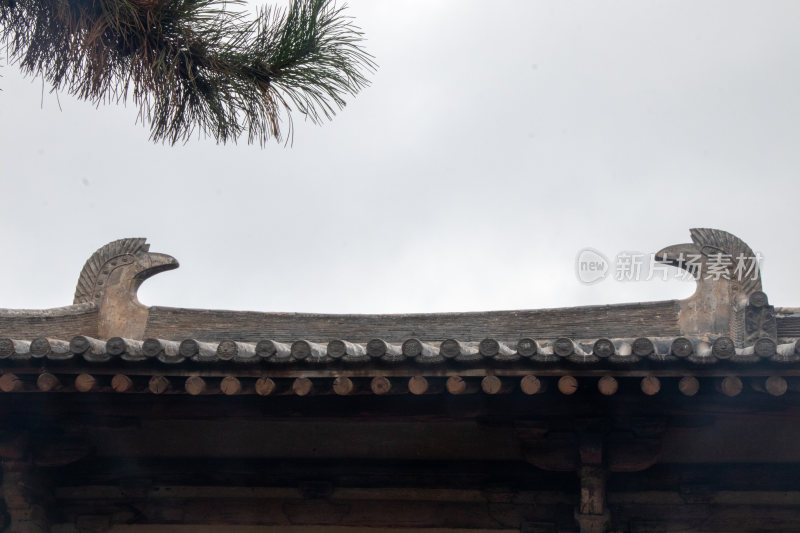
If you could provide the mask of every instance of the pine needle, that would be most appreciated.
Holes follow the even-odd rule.
[[[369,84],[366,74],[376,69],[372,56],[362,48],[363,34],[332,0],[293,0],[288,9],[265,8],[249,21],[242,1],[206,0],[0,0],[0,44],[12,63],[16,63],[26,75],[41,76],[55,92],[61,90],[94,103],[125,103],[129,97],[139,108],[139,116],[150,124],[152,140],[173,144],[186,141],[195,133],[210,136],[223,143],[247,136],[247,142],[264,145],[270,138],[281,142],[292,137],[292,112],[299,113],[315,124],[331,119],[345,104],[345,96],[354,95]]]

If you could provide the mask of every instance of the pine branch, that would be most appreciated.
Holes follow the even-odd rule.
[[[369,83],[365,75],[376,68],[371,56],[362,48],[363,34],[332,0],[294,0],[287,10],[265,8],[249,21],[243,11],[229,9],[229,5],[242,6],[244,1],[204,0],[0,0],[0,45],[27,75],[41,76],[56,90],[62,90],[95,103],[123,103],[130,97],[139,108],[141,118],[150,123],[152,140],[172,143],[188,140],[195,132],[213,137],[219,142],[235,141],[246,132],[248,142],[291,139],[293,110],[316,124],[330,118],[345,105],[344,96],[356,94]]]

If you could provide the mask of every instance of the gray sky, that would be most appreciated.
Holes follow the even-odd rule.
[[[554,307],[685,297],[693,291],[692,282],[620,282],[610,279],[588,287],[577,282],[574,265],[577,252],[588,245],[611,257],[624,250],[648,252],[689,240],[689,227],[719,227],[740,236],[763,255],[764,288],[775,305],[800,306],[796,269],[800,256],[794,230],[799,213],[800,127],[800,14],[799,2],[522,2],[350,0],[349,12],[367,34],[367,46],[380,66],[371,85],[331,122],[319,127],[298,123],[293,147],[218,146],[204,138],[176,147],[151,144],[134,107],[94,106],[63,95],[42,94],[41,81],[22,79],[13,65],[0,69],[0,168],[3,180],[0,308],[43,308],[70,304],[82,263],[102,244],[121,237],[147,236],[154,250],[176,256],[182,268],[149,279],[139,293],[148,305],[275,311],[352,312],[419,312]]]

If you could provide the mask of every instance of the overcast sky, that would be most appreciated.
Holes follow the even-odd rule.
[[[139,298],[148,305],[274,311],[351,312],[422,312],[552,307],[687,297],[693,290],[692,282],[621,282],[609,279],[588,287],[577,281],[574,264],[578,251],[589,246],[611,257],[625,250],[648,252],[689,240],[689,227],[716,227],[735,233],[763,254],[764,289],[775,305],[800,306],[796,222],[800,213],[800,2],[740,2],[522,2],[350,0],[349,11],[367,35],[367,47],[380,66],[371,84],[331,122],[319,127],[298,123],[293,146],[218,145],[204,138],[174,147],[152,144],[133,107],[99,106],[43,92],[40,80],[23,79],[12,64],[0,69],[0,168],[2,175],[0,308],[44,308],[70,304],[82,263],[102,244],[123,237],[147,236],[153,251],[169,253],[181,261],[181,269],[156,276],[143,285]]]

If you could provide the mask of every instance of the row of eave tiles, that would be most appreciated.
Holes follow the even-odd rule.
[[[645,360],[663,362],[688,361],[695,364],[708,364],[724,361],[747,363],[766,361],[781,363],[800,363],[800,340],[778,344],[770,338],[758,339],[753,346],[737,348],[729,337],[720,337],[713,340],[681,337],[671,338],[602,339],[586,342],[563,338],[537,341],[528,337],[511,343],[489,338],[479,342],[466,342],[450,339],[437,343],[411,338],[397,345],[377,338],[363,344],[334,339],[324,344],[300,339],[290,344],[265,339],[256,343],[227,341],[215,343],[187,339],[180,342],[153,338],[142,341],[115,337],[106,341],[84,336],[76,336],[69,341],[43,337],[27,341],[0,337],[0,360],[27,360],[46,359],[54,361],[67,361],[79,356],[89,362],[106,362],[118,359],[125,361],[142,361],[157,360],[166,364],[178,364],[188,360],[203,363],[225,362],[286,364],[297,363],[323,364],[341,361],[348,363],[384,362],[389,363],[412,362],[425,365],[453,361],[466,364],[489,360],[501,362],[527,361],[537,363],[555,363],[565,361],[578,364],[591,364],[606,361],[615,364],[633,364]]]

